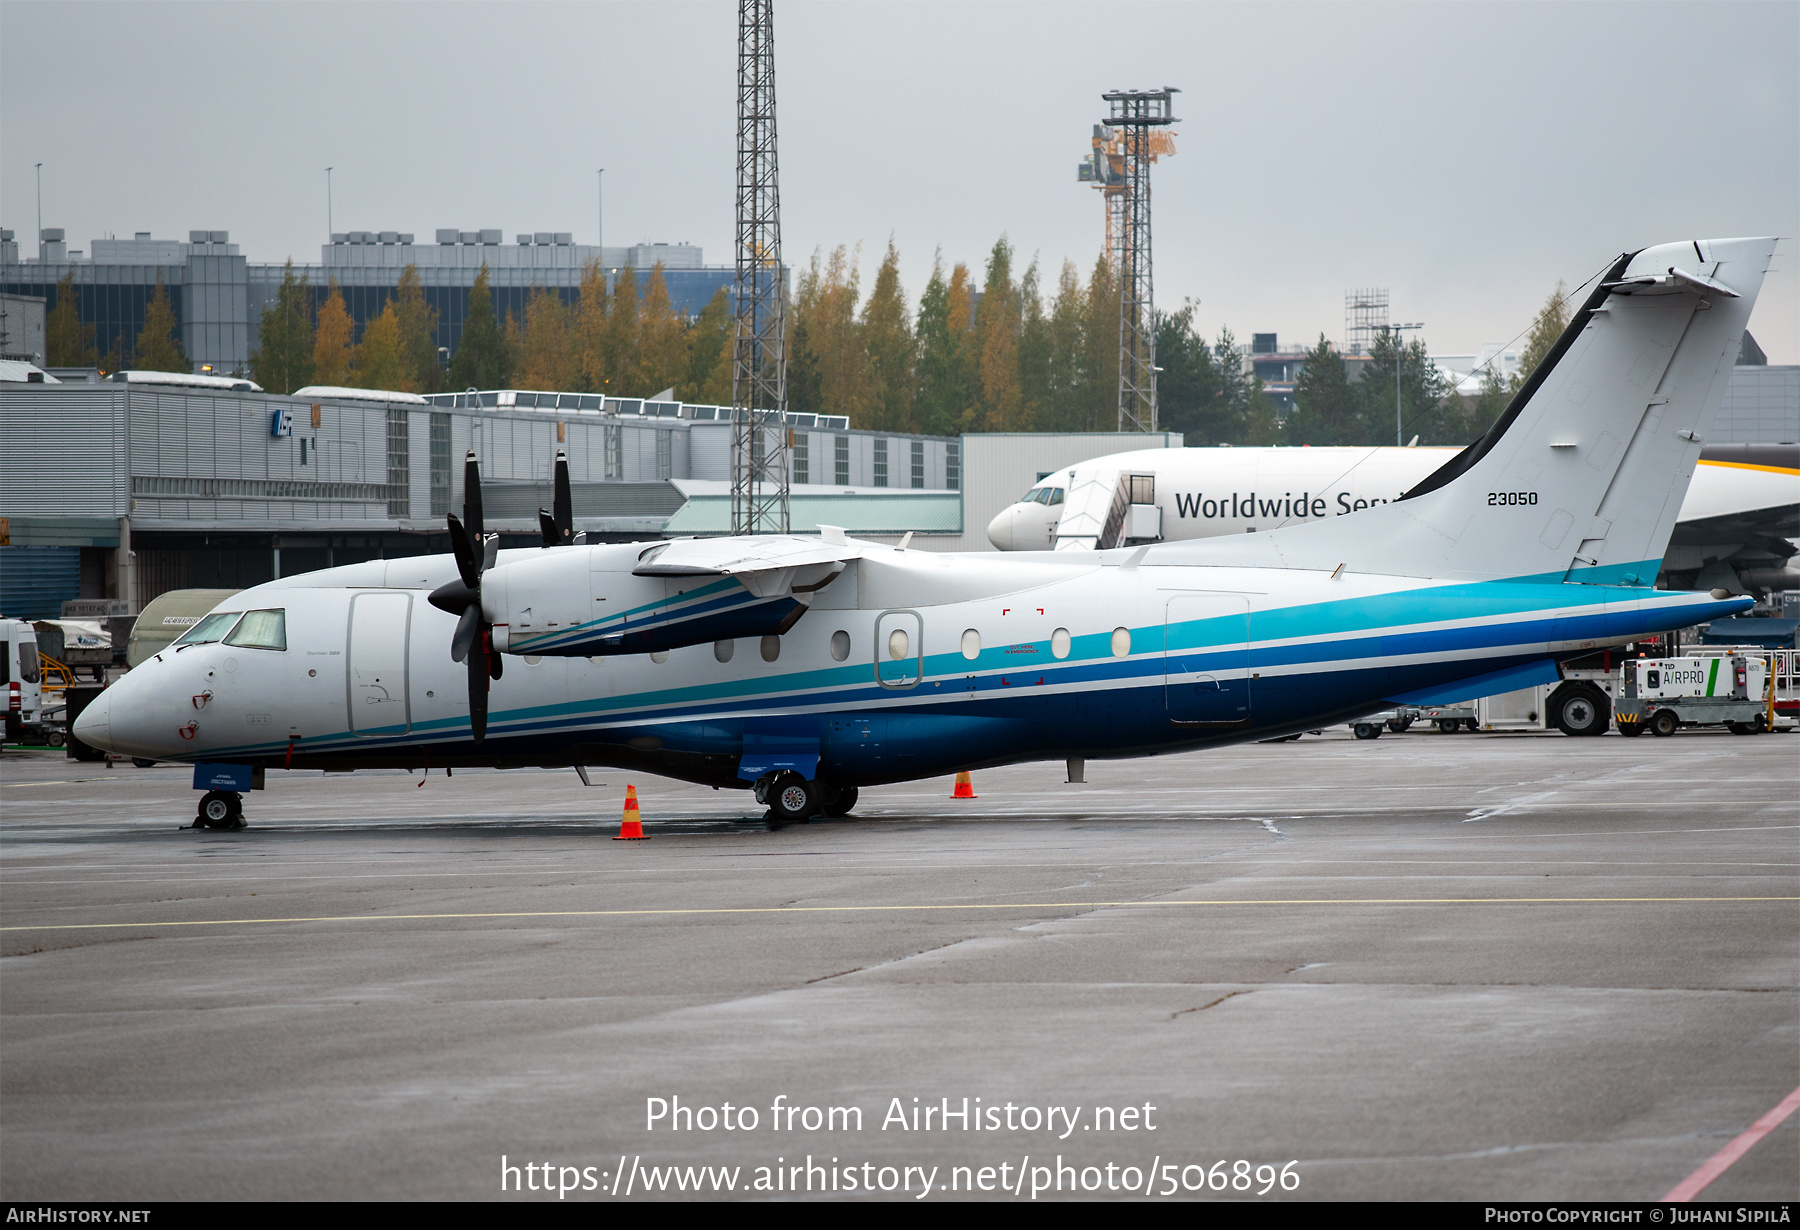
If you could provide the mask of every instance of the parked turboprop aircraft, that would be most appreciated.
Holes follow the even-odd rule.
[[[1394,501],[1452,456],[1456,449],[1377,447],[1145,449],[1105,456],[1051,473],[989,523],[988,538],[1000,550],[1082,550],[1264,531],[1343,515]],[[1800,588],[1790,536],[1800,532],[1800,444],[1724,444],[1704,448],[1661,566],[1659,582],[1668,588],[1725,588],[1737,593]]]
[[[455,556],[372,562],[286,578],[244,591],[100,696],[75,723],[88,743],[135,756],[201,762],[233,783],[268,769],[612,764],[720,786],[753,787],[776,819],[847,813],[859,787],[1025,760],[1136,756],[1285,735],[1382,706],[1504,690],[1555,677],[1557,659],[1748,608],[1748,600],[1650,587],[1774,246],[1769,238],[1669,243],[1619,258],[1493,429],[1393,502],[1345,517],[1238,536],[1101,551],[955,555],[886,548],[832,532],[598,546],[572,544],[566,502],[546,518],[544,549],[498,552],[483,533],[476,459],[469,457],[464,520],[449,519]],[[239,822],[237,784],[203,798],[202,821],[223,826]]]

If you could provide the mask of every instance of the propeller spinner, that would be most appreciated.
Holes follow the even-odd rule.
[[[499,537],[484,534],[478,460],[471,449],[465,458],[464,519],[460,522],[454,514],[447,515],[448,530],[460,577],[434,590],[427,599],[437,608],[460,617],[450,645],[452,660],[467,663],[471,729],[477,743],[485,738],[489,681],[502,677],[502,657],[492,649],[492,626],[481,618],[481,576],[495,564]]]

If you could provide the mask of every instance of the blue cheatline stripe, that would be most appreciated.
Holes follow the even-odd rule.
[[[1411,705],[1435,705],[1487,696],[1558,681],[1561,675],[1554,661],[1544,659],[1526,665],[1510,667],[1446,685],[1440,685],[1422,690],[1383,698],[1396,704]]]
[[[1435,587],[1262,613],[1282,617],[1259,626],[1253,611],[1248,666],[1244,658],[1243,615],[1225,615],[1178,625],[1178,640],[1222,650],[1214,655],[1187,654],[1186,669],[1228,674],[1292,665],[1366,662],[1375,659],[1458,652],[1470,656],[1445,666],[1472,667],[1491,657],[1556,640],[1594,639],[1684,626],[1742,607],[1742,600],[1705,603],[1680,602],[1673,593],[1660,621],[1654,607],[1503,623],[1477,624],[1274,646],[1255,643],[1271,623],[1291,636],[1340,637],[1345,625],[1320,626],[1324,614],[1380,632],[1366,623],[1370,604],[1386,606],[1389,623],[1420,624],[1423,604],[1442,620],[1488,619],[1511,611],[1569,608],[1577,598],[1602,609],[1607,600],[1640,604],[1658,591],[1567,585],[1558,580],[1533,585],[1502,581]],[[867,663],[796,671],[773,679],[747,678],[638,693],[622,698],[590,698],[546,706],[527,706],[490,715],[490,728],[497,736],[602,725],[651,725],[728,713],[759,701],[766,708],[894,707],[923,696],[967,697],[967,689],[895,692],[876,686]],[[1041,650],[1027,662],[1007,657],[1007,647],[985,648],[973,663],[954,652],[927,657],[926,678],[950,684],[974,674],[983,700],[1008,700],[993,681],[1012,674],[1042,676],[1045,686],[1160,683],[1163,674],[1162,625],[1131,629],[1135,654],[1129,659],[1110,658],[1110,631],[1073,637],[1071,659],[1058,661],[1048,653],[1048,641],[1023,642]],[[413,745],[427,738],[453,739],[468,728],[467,716],[417,723],[409,734],[355,736],[347,732],[307,739],[307,751]],[[286,748],[285,741],[209,751],[207,755],[270,754]],[[1310,611],[1314,617],[1303,633],[1294,633],[1292,615]],[[1446,590],[1463,594],[1461,603],[1446,602]]]

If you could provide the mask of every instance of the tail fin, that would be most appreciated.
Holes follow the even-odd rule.
[[[1287,567],[1330,568],[1346,561],[1353,570],[1462,580],[1533,576],[1606,584],[1653,584],[1711,420],[1723,399],[1735,357],[1776,241],[1770,237],[1662,244],[1619,259],[1491,431],[1394,503],[1319,524],[1275,530],[1261,544],[1237,543],[1236,550],[1263,554],[1273,549]]]

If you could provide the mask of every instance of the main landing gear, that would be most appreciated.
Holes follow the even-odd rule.
[[[773,775],[757,783],[755,789],[756,798],[768,808],[767,821],[775,827],[806,821],[817,816],[836,818],[848,815],[856,803],[859,791],[853,786],[839,786],[823,780],[807,780],[792,770]]]
[[[222,830],[247,827],[243,817],[242,796],[236,791],[210,790],[201,797],[192,827]]]

